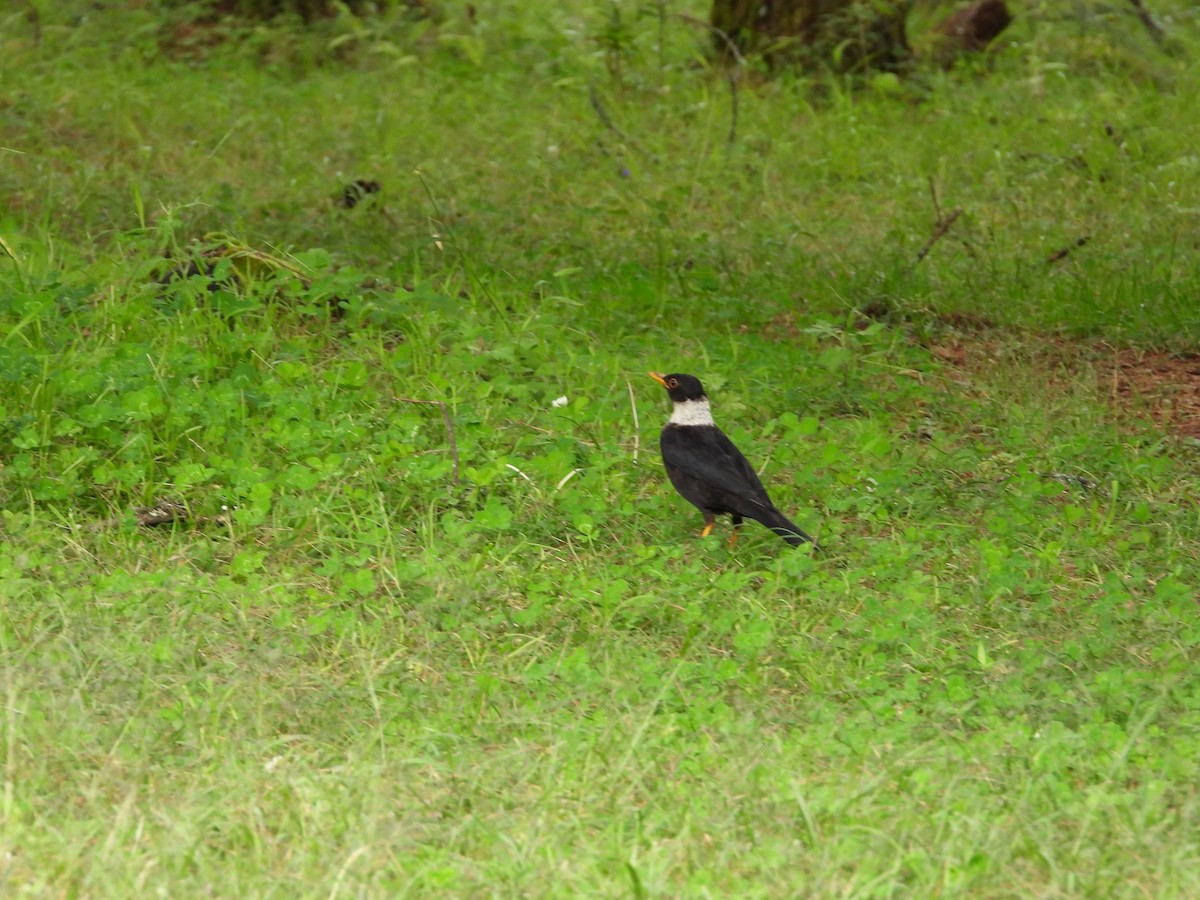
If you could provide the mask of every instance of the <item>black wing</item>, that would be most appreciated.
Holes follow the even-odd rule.
[[[760,480],[748,461],[727,436],[716,426],[668,426],[662,432],[660,443],[664,463],[710,486],[735,496],[754,506],[774,509],[773,505]],[[752,509],[747,508],[743,514],[753,515]]]

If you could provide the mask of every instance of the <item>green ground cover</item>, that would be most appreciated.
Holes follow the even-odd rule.
[[[1151,421],[1149,404],[1112,404],[1111,355],[1130,349],[1195,353],[1200,337],[1197,21],[1189,7],[1170,10],[1168,53],[1123,19],[1073,19],[1031,7],[987,64],[861,84],[745,73],[737,89],[702,65],[705,34],[666,7],[499,3],[430,23],[394,19],[252,26],[220,35],[149,3],[120,11],[70,2],[34,21],[10,9],[0,25],[0,694],[3,709],[0,891],[11,896],[493,896],[1195,897],[1200,891],[1200,713],[1197,441]],[[708,385],[719,421],[758,466],[781,509],[824,544],[824,554],[793,550],[751,522],[736,546],[695,537],[701,520],[666,484],[656,450],[667,401],[646,370],[694,372]],[[186,504],[191,521],[147,529],[132,511],[165,499]],[[350,210],[334,201],[354,178],[381,185]],[[963,212],[920,263],[916,256],[952,209]]]

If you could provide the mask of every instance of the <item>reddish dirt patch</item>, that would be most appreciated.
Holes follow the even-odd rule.
[[[1111,366],[1112,378],[1111,396],[1122,407],[1147,408],[1155,422],[1168,431],[1184,436],[1200,439],[1200,355],[1173,355],[1165,353],[1119,350]]]
[[[1054,384],[1063,369],[1071,369],[1086,360],[1097,374],[1098,387],[1119,411],[1149,415],[1164,431],[1179,436],[1200,439],[1200,354],[1115,349],[1094,343],[1053,340],[1048,343],[1031,341],[1028,349],[1031,365],[1046,367],[1048,383]],[[983,334],[944,341],[928,347],[932,354],[953,366],[967,370],[984,370],[993,364],[1004,343]]]
[[[1064,377],[1076,381],[1081,369],[1090,370],[1096,380],[1096,388],[1122,414],[1147,415],[1167,433],[1200,441],[1200,354],[1193,351],[1172,352],[1119,349],[1098,341],[1065,339],[1006,327],[983,315],[959,312],[935,313],[936,324],[945,330],[930,343],[921,342],[933,355],[966,375],[994,371],[999,360],[1019,361],[1044,372],[1047,386],[1064,385]],[[885,297],[864,305],[856,327],[862,329],[877,321],[904,328],[913,320]],[[763,332],[770,339],[779,340],[798,336],[800,332],[791,314],[778,315]]]

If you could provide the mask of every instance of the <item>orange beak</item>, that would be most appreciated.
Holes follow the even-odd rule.
[[[666,386],[665,376],[663,374],[652,371],[648,373],[650,377],[657,381],[661,385],[665,388]]]

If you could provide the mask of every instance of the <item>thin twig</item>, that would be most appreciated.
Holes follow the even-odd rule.
[[[731,118],[727,141],[727,148],[732,148],[736,141],[739,113],[738,78],[745,63],[745,59],[734,40],[723,30],[710,23],[686,13],[676,13],[678,17],[685,22],[707,29],[721,39],[727,52],[735,60],[735,66],[726,74],[730,90]]]
[[[943,218],[938,198],[936,184],[932,175],[928,176],[928,183],[930,191],[932,203],[935,211],[935,221],[939,223],[942,222]]]
[[[1162,26],[1157,22],[1143,4],[1141,0],[1129,0],[1135,11],[1136,16],[1154,40],[1161,45],[1164,41],[1166,37],[1166,33]]]
[[[636,152],[650,163],[656,163],[657,161],[654,156],[645,150],[630,136],[625,132],[614,122],[604,106],[595,85],[589,85],[589,97],[592,107],[603,124],[616,135],[623,143]]]
[[[917,254],[914,263],[920,263],[929,253],[933,247],[949,230],[953,224],[962,213],[962,208],[955,208],[948,216],[939,219],[931,236]]]
[[[446,233],[457,251],[469,278],[484,295],[500,319],[505,328],[510,334],[514,334],[512,326],[490,289],[476,273],[473,265],[458,239],[456,230],[450,226],[443,214],[435,196],[423,173],[418,169],[413,171],[421,184],[430,202],[436,216],[435,220],[444,226]],[[441,249],[440,243],[437,248]]]
[[[579,474],[582,470],[577,468],[573,469],[558,482],[555,488],[556,492],[561,490],[572,478]]]
[[[633,420],[634,430],[633,462],[636,464],[638,460],[640,444],[640,427],[634,391],[631,382],[627,381],[627,387],[630,399]]]
[[[739,67],[745,64],[745,59],[734,40],[723,30],[712,24],[686,13],[677,13],[678,17],[685,22],[707,29],[716,35],[720,37],[726,48],[732,55]]]
[[[452,456],[452,480],[455,485],[459,480],[459,458],[452,421],[449,415],[447,406],[444,401],[397,397],[396,400],[400,402],[436,406],[440,409],[447,432],[449,445]]]
[[[728,74],[728,83],[730,88],[731,118],[726,147],[732,148],[736,141],[739,112],[739,99],[737,83],[738,74],[745,63],[745,59],[733,39],[726,32],[712,24],[685,13],[676,13],[678,17],[685,22],[704,28],[717,35],[735,61],[735,69]],[[615,134],[624,143],[651,163],[657,163],[656,158],[644,149],[628,134],[616,124],[606,109],[595,85],[589,85],[589,98],[591,106],[604,126]]]
[[[1112,370],[1111,389],[1111,403],[1115,406],[1119,398],[1119,389],[1120,383],[1119,379],[1120,369],[1120,360],[1118,351],[1114,348],[1113,366]]]
[[[507,462],[506,467],[518,474],[521,477],[536,488],[536,483],[525,473],[519,467]]]
[[[1071,244],[1056,251],[1049,256],[1046,260],[1046,265],[1051,265],[1069,256],[1074,250],[1082,247],[1088,243],[1091,239],[1091,235],[1086,235],[1077,239]]]
[[[617,125],[611,119],[601,101],[595,85],[589,85],[589,100],[594,110],[604,125],[623,139],[625,139],[625,135]]]
[[[734,146],[736,141],[739,112],[739,99],[737,83],[739,71],[735,69],[728,73],[727,78],[730,89],[731,115],[730,124],[727,140],[727,149],[731,150]]]

